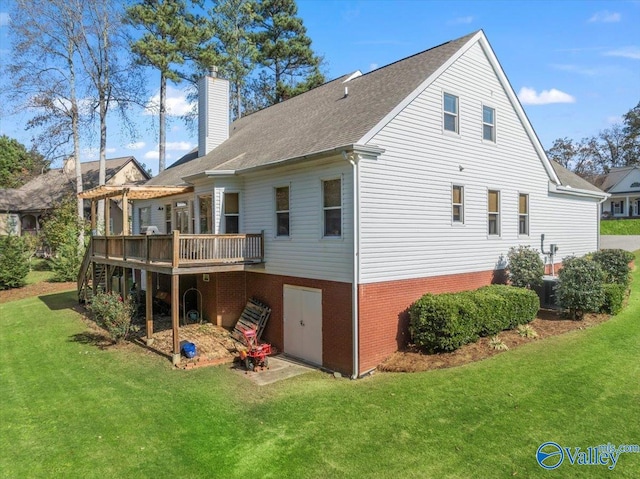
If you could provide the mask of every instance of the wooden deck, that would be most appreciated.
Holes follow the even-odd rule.
[[[254,234],[196,235],[184,234],[175,231],[169,235],[135,235],[93,236],[91,245],[90,260],[94,262],[166,272],[186,269],[198,271],[216,266],[240,266],[264,263],[264,237],[262,233]]]

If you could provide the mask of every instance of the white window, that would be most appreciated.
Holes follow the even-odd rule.
[[[483,139],[487,141],[495,142],[495,109],[487,106],[483,106]]]
[[[464,223],[464,190],[463,186],[457,185],[452,185],[452,221],[455,223]]]
[[[342,204],[341,179],[335,179],[333,180],[323,181],[323,205],[324,227],[324,237],[340,237],[342,234]]]
[[[444,93],[443,100],[443,127],[445,131],[449,131],[457,133],[459,132],[459,124],[458,101],[458,97],[448,93]]]
[[[150,226],[151,220],[151,212],[150,207],[143,207],[138,209],[139,215],[139,231],[143,234],[145,231],[147,226]]]
[[[281,187],[275,188],[275,199],[276,221],[276,236],[283,237],[288,237],[290,234],[289,187]]]
[[[529,235],[529,194],[519,194],[519,235]]]
[[[224,208],[225,230],[225,234],[235,234],[239,233],[239,193],[224,193]]]
[[[212,195],[207,195],[198,197],[199,205],[199,214],[200,230],[200,234],[212,234]]]
[[[172,231],[172,205],[167,203],[164,207],[165,223],[165,233],[169,235]]]
[[[622,200],[618,202],[612,202],[612,213],[617,215],[624,214],[624,200]]]
[[[496,190],[488,190],[488,235],[499,236],[500,234],[500,192]]]

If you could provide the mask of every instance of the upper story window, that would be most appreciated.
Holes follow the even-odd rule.
[[[496,190],[488,190],[488,235],[499,236],[500,234],[500,192]]]
[[[288,237],[290,234],[289,187],[281,187],[275,188],[275,198],[276,220],[276,236],[283,237]]]
[[[239,233],[239,193],[224,193],[224,208],[225,230],[225,234],[235,234]]]
[[[449,131],[457,133],[459,132],[459,124],[458,101],[458,97],[454,95],[448,93],[444,93],[443,100],[443,126],[445,131]]]
[[[453,185],[452,188],[452,221],[455,223],[464,223],[464,190],[463,186]]]
[[[519,235],[529,235],[529,195],[525,194],[519,194]]]
[[[323,205],[324,227],[324,237],[340,237],[342,234],[342,202],[341,179],[331,180],[323,181]]]
[[[495,119],[495,109],[487,106],[483,106],[483,139],[487,141],[496,142]]]

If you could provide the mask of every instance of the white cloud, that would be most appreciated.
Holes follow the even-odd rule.
[[[149,159],[158,160],[159,158],[159,151],[157,150],[149,150],[151,151],[147,151],[144,155],[144,159],[151,160]]]
[[[522,87],[518,93],[518,97],[523,104],[534,105],[540,105],[556,103],[575,103],[575,98],[569,94],[553,88],[549,90],[544,90],[538,93],[534,88]]]
[[[590,23],[613,23],[621,21],[621,14],[616,12],[610,12],[605,10],[605,11],[596,12],[589,20]]]
[[[191,143],[183,141],[179,142],[167,142],[165,145],[167,150],[182,151],[189,151],[193,149],[195,147]]]
[[[5,12],[0,12],[0,27],[1,27],[9,25],[10,19],[9,13]]]
[[[601,73],[598,69],[582,67],[577,65],[567,64],[552,64],[551,67],[558,70],[574,73],[587,76],[595,76]]]
[[[167,86],[166,107],[167,115],[174,116],[180,116],[192,112],[192,104],[187,101],[186,94],[185,92],[171,86]],[[159,92],[150,98],[146,106],[145,114],[156,114],[159,108],[160,96]]]
[[[640,47],[636,46],[627,46],[629,47],[624,47],[617,49],[608,51],[603,54],[609,56],[623,57],[631,59],[640,60]]]
[[[473,22],[474,18],[474,17],[469,15],[469,16],[458,17],[454,19],[447,22],[450,25],[471,24]]]
[[[116,148],[106,148],[105,151],[107,154],[111,154],[116,152],[117,151]]]
[[[131,143],[127,145],[127,148],[130,149],[135,150],[139,150],[145,147],[146,145],[147,144],[143,141],[138,141],[140,142]]]

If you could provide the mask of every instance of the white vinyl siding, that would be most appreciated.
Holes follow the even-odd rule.
[[[375,161],[360,160],[360,259],[361,283],[367,283],[492,270],[499,265],[511,246],[526,245],[540,249],[540,235],[545,233],[545,243],[558,243],[561,255],[581,255],[597,249],[597,228],[598,208],[596,200],[549,194],[549,177],[509,99],[479,44],[472,47],[369,141],[386,151]],[[460,136],[442,135],[442,94],[454,90],[462,105],[477,105],[476,114],[460,115]],[[479,136],[482,129],[481,104],[490,99],[493,108],[500,112],[500,141],[487,149]],[[487,241],[487,189],[500,189],[502,210],[500,241]],[[451,198],[452,184],[464,185],[464,228],[456,228],[452,233]],[[529,237],[519,235],[517,205],[520,191],[529,193]]]
[[[307,162],[293,166],[285,166],[266,171],[246,175],[244,182],[244,227],[246,232],[259,232],[264,230],[266,262],[264,272],[298,277],[329,280],[343,282],[351,282],[352,278],[353,221],[352,168],[341,156],[330,160]],[[322,234],[324,226],[322,180],[341,177],[342,211],[342,238],[323,239]],[[273,203],[274,188],[285,184],[290,184],[290,237],[286,242],[276,237]]]

